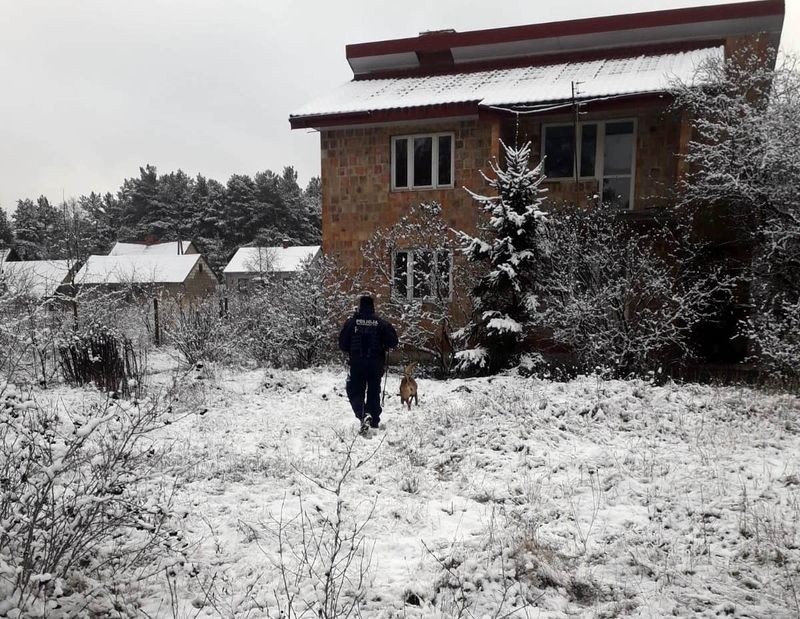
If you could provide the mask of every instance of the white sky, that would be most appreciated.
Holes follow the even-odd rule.
[[[138,167],[151,163],[163,173],[181,168],[192,176],[198,172],[223,182],[232,174],[295,166],[303,184],[319,171],[319,141],[316,133],[289,130],[288,115],[293,109],[352,77],[344,55],[345,44],[411,36],[425,29],[454,28],[460,31],[640,11],[720,3],[713,0],[561,0],[547,3],[529,0],[482,1],[425,0],[379,3],[374,0],[60,0],[0,0],[0,206],[11,211],[19,198],[45,196],[55,201],[93,191],[116,191],[124,178],[138,175]],[[787,0],[782,47],[791,52],[800,52],[800,0]]]

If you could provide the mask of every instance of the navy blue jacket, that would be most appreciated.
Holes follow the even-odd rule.
[[[346,321],[339,335],[339,346],[342,351],[348,353],[351,363],[355,360],[368,360],[383,363],[385,353],[388,349],[396,347],[398,343],[398,337],[395,329],[390,323],[371,312],[362,310],[356,313]]]

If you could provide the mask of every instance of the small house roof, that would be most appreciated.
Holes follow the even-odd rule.
[[[260,272],[283,273],[296,272],[307,262],[315,257],[320,251],[320,245],[313,246],[271,247],[245,247],[239,248],[224,269],[222,273],[247,273]]]
[[[143,243],[138,243],[116,242],[114,246],[108,254],[110,256],[136,255],[181,255],[189,253],[197,253],[191,241],[170,241],[166,242],[149,244]]]
[[[124,255],[106,256],[92,255],[74,277],[76,284],[138,284],[153,283],[158,284],[181,283],[185,281],[196,264],[202,259],[200,254],[167,255],[157,253],[142,255]]]
[[[0,272],[6,284],[19,293],[23,293],[36,298],[41,298],[51,296],[56,292],[57,288],[67,280],[71,270],[69,260],[38,260],[36,261],[10,261],[0,263]]]

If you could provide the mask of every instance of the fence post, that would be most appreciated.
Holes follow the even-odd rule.
[[[159,307],[158,300],[155,296],[153,300],[154,322],[154,339],[156,347],[161,345],[160,327],[159,314]]]

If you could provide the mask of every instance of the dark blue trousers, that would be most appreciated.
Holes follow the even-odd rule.
[[[350,369],[346,384],[346,392],[355,416],[359,419],[363,418],[364,414],[369,414],[372,418],[372,426],[377,428],[382,410],[380,403],[381,393],[381,381],[383,374],[383,363],[368,359],[352,359],[350,365]]]

